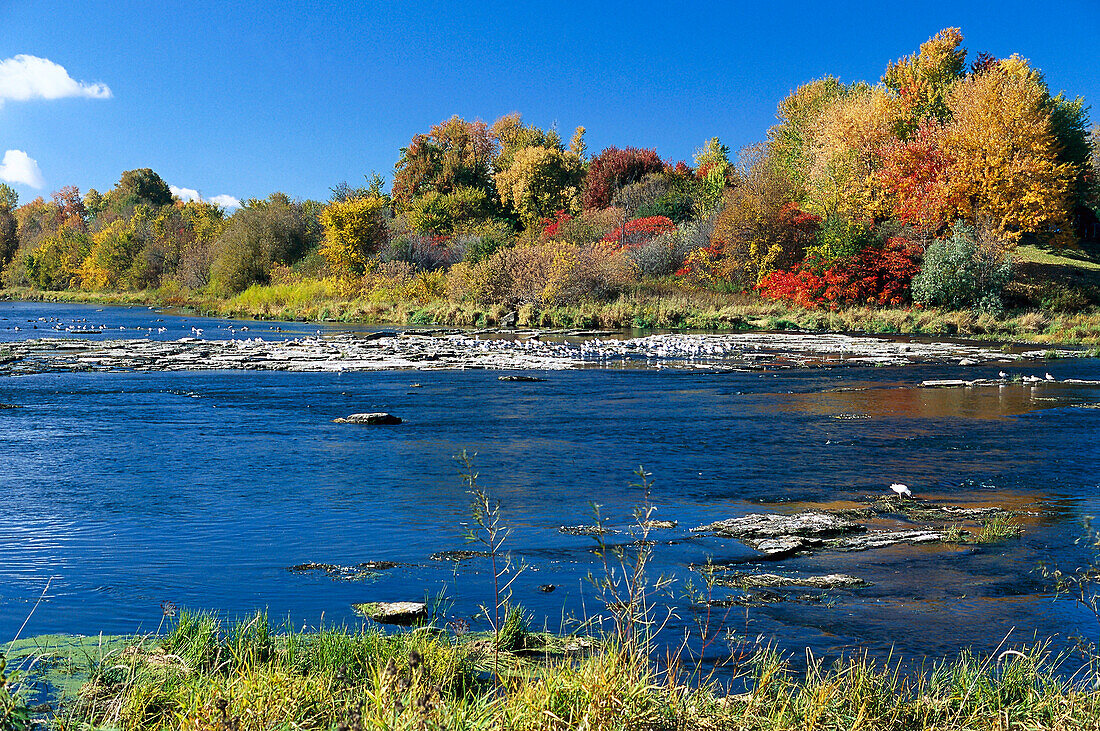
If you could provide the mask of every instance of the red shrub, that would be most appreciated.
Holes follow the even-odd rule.
[[[564,210],[559,209],[552,218],[543,219],[541,223],[543,227],[541,235],[542,239],[551,239],[557,234],[562,224],[572,219],[572,216]]]
[[[672,220],[665,216],[652,216],[632,220],[604,236],[603,241],[613,243],[620,243],[626,248],[631,248],[645,243],[657,235],[675,230],[675,225]]]
[[[773,272],[758,283],[756,288],[763,296],[773,299],[785,299],[806,307],[850,305],[901,305],[909,300],[911,280],[919,271],[919,249],[906,239],[893,237],[882,248],[868,247],[849,259],[835,264],[819,275],[804,262],[790,270]]]

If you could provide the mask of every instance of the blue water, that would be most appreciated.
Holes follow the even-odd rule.
[[[551,630],[597,612],[596,596],[585,576],[600,569],[591,537],[561,534],[559,526],[591,523],[594,502],[615,526],[625,526],[642,495],[629,485],[639,464],[652,474],[655,518],[678,521],[676,530],[658,532],[651,572],[679,578],[674,595],[661,599],[678,609],[666,632],[673,641],[697,616],[682,595],[692,562],[746,560],[746,569],[803,573],[850,572],[874,583],[866,589],[831,592],[825,601],[783,603],[719,613],[736,637],[827,655],[860,648],[876,656],[940,657],[967,647],[990,651],[1010,632],[1012,642],[1050,636],[1067,647],[1073,634],[1097,634],[1092,616],[1053,594],[1033,570],[1044,561],[1075,568],[1083,558],[1077,540],[1086,516],[1100,514],[1100,412],[1100,386],[1048,384],[962,391],[909,388],[927,378],[994,376],[999,368],[917,367],[723,373],[598,369],[545,373],[546,383],[501,383],[494,371],[321,373],[267,372],[66,373],[0,378],[0,403],[20,405],[0,412],[0,641],[14,636],[50,580],[49,590],[22,634],[151,632],[161,623],[162,602],[235,614],[261,609],[296,626],[358,622],[352,602],[447,596],[448,616],[478,623],[477,606],[492,600],[487,562],[434,562],[432,552],[463,548],[470,503],[454,455],[464,449],[474,454],[479,484],[499,500],[514,557],[530,565],[513,587],[515,599]],[[780,510],[882,494],[891,481],[905,482],[920,498],[1030,510],[1021,539],[976,547],[901,547],[851,554],[824,553],[769,563],[752,563],[752,552],[735,541],[691,535],[690,527],[749,512]],[[146,309],[0,303],[0,340],[22,338],[37,317],[100,320],[113,330],[99,337],[130,337],[136,327],[167,327],[174,338],[202,326],[206,337],[242,324],[168,315]],[[348,565],[372,559],[409,563],[363,583],[290,573],[287,567],[310,561]],[[1054,360],[1011,371],[1100,380],[1100,360]],[[333,424],[333,418],[361,411],[389,411],[407,420],[399,427],[367,428]],[[248,323],[252,335],[273,333],[270,323]],[[313,333],[318,326],[298,324],[284,329]]]

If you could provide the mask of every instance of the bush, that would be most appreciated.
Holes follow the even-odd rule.
[[[600,243],[580,245],[554,241],[524,245],[498,251],[487,259],[476,264],[463,262],[455,265],[448,274],[448,294],[452,299],[483,304],[504,304],[515,307],[524,304],[550,306],[589,300],[605,300],[619,293],[631,280],[629,263],[616,246]]]
[[[667,276],[679,271],[689,254],[708,245],[714,222],[712,217],[705,219],[696,219],[682,224],[671,231],[656,235],[648,241],[628,250],[625,254],[641,275],[653,277]]]
[[[956,309],[975,309],[993,314],[1003,313],[1002,293],[1011,276],[1012,262],[1006,246],[992,235],[987,228],[976,229],[959,221],[946,239],[936,240],[925,252],[921,271],[913,281],[913,300],[921,304]]]

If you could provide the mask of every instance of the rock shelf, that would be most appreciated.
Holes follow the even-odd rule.
[[[279,340],[255,338],[210,340],[188,337],[176,340],[136,339],[93,340],[80,337],[59,337],[10,342],[0,348],[0,375],[65,371],[165,371],[230,369],[300,371],[354,371],[396,369],[437,370],[478,369],[515,370],[558,370],[591,366],[621,365],[722,370],[742,370],[849,365],[902,365],[920,363],[957,364],[964,359],[975,363],[1008,362],[1042,358],[1045,351],[1010,353],[981,346],[944,342],[909,342],[885,338],[813,333],[664,334],[630,339],[607,338],[546,340],[547,334],[532,333],[515,337],[469,333],[408,331],[376,333],[366,337],[350,335]]]

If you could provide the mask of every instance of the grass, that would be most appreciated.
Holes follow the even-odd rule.
[[[919,730],[1100,728],[1100,694],[1060,676],[1058,659],[1041,646],[1009,650],[996,657],[980,658],[965,652],[956,660],[909,672],[856,655],[829,664],[812,659],[806,672],[795,672],[788,658],[766,648],[736,668],[736,678],[726,683],[693,682],[697,675],[656,670],[647,658],[609,644],[570,656],[503,653],[471,635],[454,636],[430,627],[391,635],[375,629],[328,628],[310,631],[276,631],[262,614],[222,627],[211,615],[183,613],[165,637],[136,639],[90,666],[85,683],[52,716],[58,729],[109,727],[129,731],[164,729],[247,731],[274,728],[331,729],[736,729],[767,731],[814,729],[880,729]]]
[[[584,302],[552,307],[521,305],[515,308],[517,326],[563,329],[672,329],[726,331],[755,330],[802,330],[816,332],[888,333],[1049,344],[1100,345],[1100,311],[1086,304],[1069,313],[1050,309],[1015,309],[1000,317],[968,311],[947,311],[934,309],[851,307],[834,311],[805,308],[748,295],[678,289],[670,292],[661,283],[650,283],[608,302]],[[441,298],[405,301],[383,293],[353,296],[342,294],[336,285],[318,279],[293,283],[254,287],[227,299],[173,288],[117,293],[72,291],[54,292],[26,289],[0,290],[0,300],[16,300],[157,305],[184,308],[204,315],[291,321],[323,321],[475,327],[496,327],[512,309],[503,305],[484,305]]]

